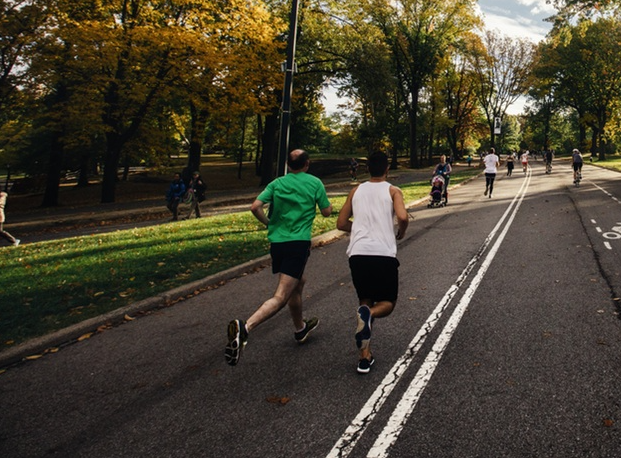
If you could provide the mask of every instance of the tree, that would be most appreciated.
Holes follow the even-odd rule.
[[[621,22],[613,18],[602,18],[596,21],[584,21],[567,29],[568,39],[562,39],[554,35],[542,49],[543,57],[540,61],[536,71],[554,78],[555,90],[554,94],[563,104],[576,110],[580,120],[580,142],[583,146],[586,141],[586,126],[592,130],[591,153],[599,152],[600,160],[605,158],[606,125],[618,108],[621,95],[621,71],[618,66],[618,61],[621,56],[618,45],[621,39]]]
[[[528,88],[528,76],[531,70],[534,48],[533,44],[523,39],[514,39],[500,35],[497,31],[486,31],[482,45],[486,52],[472,52],[472,64],[478,79],[478,98],[485,115],[489,128],[491,146],[495,145],[494,123],[496,118],[503,118],[508,108],[521,96],[525,94]]]
[[[475,15],[475,2],[470,0],[447,1],[415,0],[399,0],[395,2],[385,2],[381,0],[371,0],[368,5],[370,15],[383,33],[391,50],[394,61],[394,70],[400,93],[400,99],[405,105],[410,126],[409,145],[410,167],[419,167],[418,121],[421,92],[429,82],[436,71],[439,63],[461,36],[478,25],[478,19]]]

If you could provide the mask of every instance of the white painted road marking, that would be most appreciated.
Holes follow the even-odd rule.
[[[347,457],[359,441],[367,427],[375,417],[409,366],[430,333],[437,324],[446,308],[481,258],[502,226],[506,218],[511,214],[510,218],[501,235],[503,239],[523,199],[531,179],[532,173],[529,168],[527,178],[501,218],[485,240],[478,252],[469,262],[456,281],[448,290],[410,343],[404,354],[400,357],[387,374],[327,456],[328,458]],[[463,305],[465,298],[470,290],[473,295],[472,286],[487,269],[488,263],[493,259],[492,252],[494,256],[500,244],[498,240],[486,258],[477,275],[454,312],[453,317],[458,313],[458,309],[467,307],[470,299]],[[405,411],[403,407],[398,406],[395,412]],[[382,433],[378,440],[384,442]],[[439,338],[434,347],[438,346]],[[448,329],[448,323],[443,333]],[[373,446],[378,451],[380,447]],[[454,321],[452,317],[449,323]],[[416,378],[412,383],[416,382]]]

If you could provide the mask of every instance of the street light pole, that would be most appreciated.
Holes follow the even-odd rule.
[[[299,0],[292,0],[292,6],[290,16],[290,27],[287,48],[287,59],[285,63],[285,74],[280,124],[280,136],[277,165],[277,176],[284,176],[286,160],[288,154],[291,110],[291,103],[293,84],[293,77],[295,66],[295,55],[297,39],[297,33],[298,11]]]

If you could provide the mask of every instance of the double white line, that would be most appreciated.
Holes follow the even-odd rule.
[[[399,358],[347,429],[328,454],[328,458],[347,457],[351,452],[388,397],[399,382],[430,333],[439,321],[450,302],[456,295],[487,250],[497,234],[501,231],[494,244],[485,257],[474,277],[432,348],[380,434],[368,453],[367,458],[376,458],[387,457],[391,446],[395,443],[433,374],[458,325],[512,224],[526,194],[532,176],[530,168],[519,191],[497,224],[487,237],[475,256],[471,259],[456,281],[445,294],[408,346],[405,353]]]

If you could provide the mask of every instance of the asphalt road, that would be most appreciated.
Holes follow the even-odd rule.
[[[320,326],[304,345],[296,345],[288,313],[284,311],[254,331],[237,367],[225,364],[226,323],[233,318],[246,318],[272,292],[276,282],[268,268],[238,278],[222,286],[104,332],[39,359],[15,366],[0,376],[0,456],[6,457],[337,457],[620,457],[621,453],[621,324],[619,319],[621,287],[621,175],[586,165],[581,188],[572,186],[570,167],[561,164],[546,176],[539,161],[528,175],[498,178],[493,198],[483,197],[484,179],[479,178],[452,191],[448,208],[414,207],[408,235],[400,244],[400,297],[395,313],[374,323],[372,345],[376,362],[369,375],[356,374],[357,353],[354,342],[356,300],[347,265],[345,239],[314,249],[307,269],[305,311],[320,318]]]

